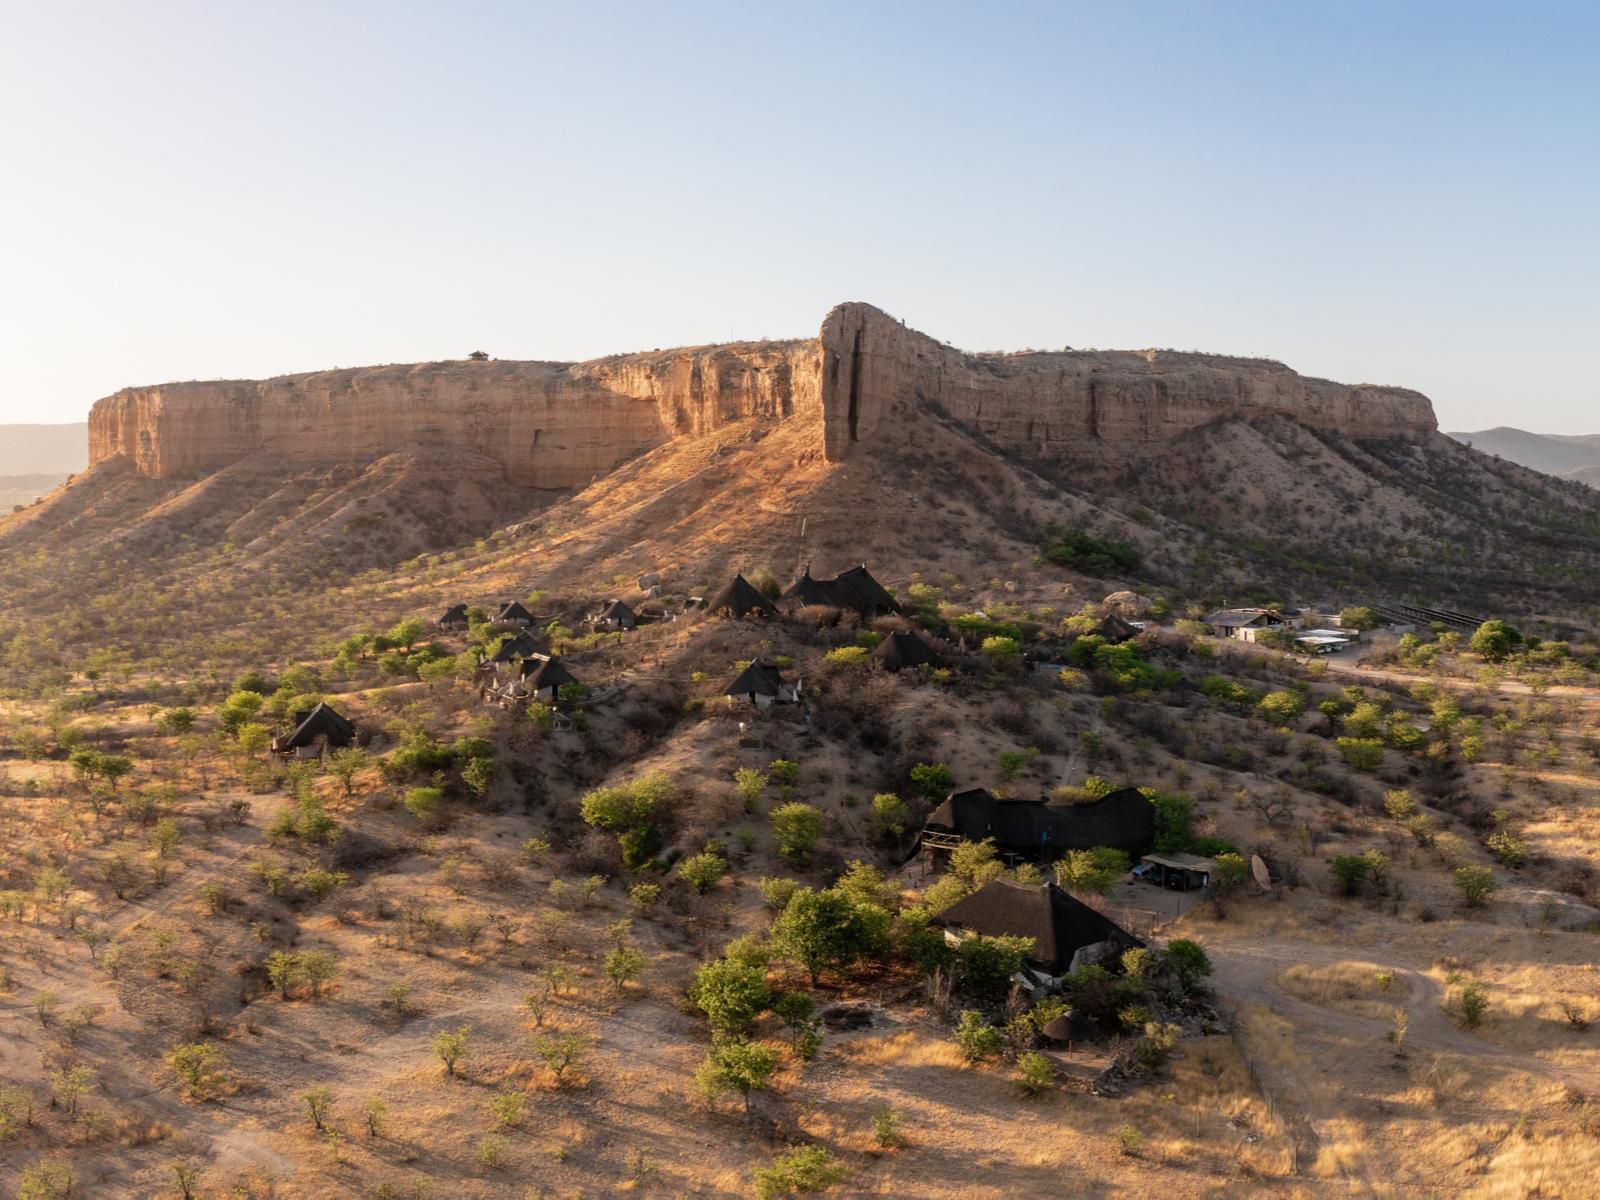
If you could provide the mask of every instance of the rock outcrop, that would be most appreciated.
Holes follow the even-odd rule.
[[[612,357],[583,363],[465,361],[320,372],[265,380],[174,384],[126,389],[95,404],[89,423],[90,461],[126,458],[144,475],[159,478],[195,474],[259,455],[299,464],[367,459],[420,446],[470,451],[499,462],[513,484],[552,488],[575,487],[674,437],[706,433],[738,419],[817,421],[824,456],[837,461],[897,417],[921,408],[954,419],[1010,453],[1040,461],[1128,461],[1193,427],[1221,418],[1282,414],[1314,427],[1371,437],[1430,432],[1436,427],[1428,399],[1404,389],[1344,385],[1302,377],[1280,363],[1158,351],[971,355],[944,346],[865,304],[849,302],[829,313],[817,339],[725,345]]]
[[[1399,388],[1341,384],[1304,377],[1278,362],[1166,351],[1085,351],[974,355],[957,351],[907,328],[869,305],[849,302],[831,311],[822,328],[825,445],[829,458],[843,457],[852,442],[866,439],[896,412],[919,407],[936,409],[966,425],[1007,451],[1032,460],[1127,460],[1187,430],[1218,419],[1284,415],[1306,425],[1363,437],[1426,434],[1437,428],[1431,404],[1421,393]]]

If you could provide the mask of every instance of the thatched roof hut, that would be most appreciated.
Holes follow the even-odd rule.
[[[638,618],[634,610],[620,599],[613,599],[607,603],[593,619],[593,624],[598,628],[632,630],[637,624]]]
[[[535,622],[535,617],[520,601],[510,600],[503,605],[496,615],[495,622],[505,624],[517,624],[525,627],[531,625]]]
[[[867,617],[900,612],[900,608],[893,596],[876,581],[864,564],[848,569],[832,579],[817,579],[813,577],[808,563],[800,578],[783,593],[781,600],[794,607],[820,606],[851,610]]]
[[[560,658],[540,655],[524,660],[520,670],[521,684],[528,694],[537,696],[548,690],[554,696],[560,687],[579,682],[565,666]]]
[[[765,617],[777,615],[777,609],[741,574],[737,574],[732,581],[706,604],[707,611],[714,614],[724,612],[736,618],[743,618],[752,614]]]
[[[546,645],[533,635],[525,630],[511,637],[506,638],[489,660],[492,664],[501,665],[528,658],[545,653],[547,649]]]
[[[1059,977],[1070,969],[1074,955],[1083,947],[1109,941],[1129,950],[1144,944],[1117,924],[1051,882],[1038,885],[1026,885],[1004,880],[996,880],[933,916],[933,923],[948,929],[969,931],[984,936],[1017,936],[1033,938],[1035,949],[1029,961],[1047,974]]]
[[[724,694],[735,699],[747,699],[754,704],[763,705],[794,702],[798,697],[799,685],[785,680],[777,666],[761,660],[754,660],[724,689]]]
[[[273,739],[272,750],[278,753],[297,753],[306,757],[313,751],[346,747],[354,740],[356,731],[354,725],[325,702],[319,702],[313,709],[293,714],[294,727],[289,733]]]
[[[944,658],[918,634],[910,631],[894,631],[887,636],[873,652],[872,657],[883,668],[893,671],[926,666],[932,668],[945,666]]]
[[[467,606],[463,603],[459,603],[447,609],[438,619],[437,623],[441,629],[458,629],[467,627],[468,623],[467,612]]]

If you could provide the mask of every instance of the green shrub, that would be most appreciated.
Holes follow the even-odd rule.
[[[1484,906],[1495,891],[1499,889],[1499,884],[1490,868],[1482,866],[1464,866],[1456,869],[1454,873],[1454,883],[1466,907],[1475,908]]]
[[[859,668],[866,666],[870,660],[870,653],[866,647],[857,645],[839,647],[831,650],[824,655],[824,659],[827,663],[842,667]]]
[[[848,1177],[848,1169],[837,1162],[831,1152],[821,1147],[809,1146],[792,1150],[778,1156],[772,1166],[755,1172],[757,1200],[775,1200],[786,1195],[823,1192]]]
[[[1139,571],[1140,555],[1130,544],[1120,540],[1092,535],[1083,530],[1051,524],[1044,527],[1041,534],[1042,556],[1053,564],[1073,567],[1086,572],[1101,575],[1130,574]]]
[[[1097,847],[1086,850],[1071,850],[1055,864],[1056,879],[1062,887],[1081,892],[1107,894],[1116,883],[1126,876],[1130,868],[1129,855],[1118,849],[1107,847]]]
[[[1001,1030],[989,1024],[981,1012],[971,1009],[960,1012],[953,1038],[969,1062],[978,1062],[999,1056],[1004,1046],[1004,1038]]]
[[[793,865],[804,865],[819,844],[822,825],[822,813],[807,803],[793,801],[776,807],[770,814],[778,854]]]

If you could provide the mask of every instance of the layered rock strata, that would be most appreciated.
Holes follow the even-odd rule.
[[[1437,428],[1427,397],[1399,388],[1343,385],[1304,377],[1275,362],[1160,351],[972,355],[938,343],[865,304],[849,302],[831,311],[816,339],[690,348],[571,363],[464,361],[321,372],[266,380],[174,384],[126,389],[95,404],[89,423],[90,463],[124,457],[146,476],[166,477],[205,472],[255,455],[304,464],[368,459],[415,446],[467,450],[498,461],[513,484],[554,488],[574,487],[671,438],[706,433],[738,419],[816,421],[824,456],[837,461],[901,415],[923,408],[960,421],[1005,450],[1036,461],[1126,461],[1194,427],[1221,418],[1276,414],[1359,437],[1423,434]]]

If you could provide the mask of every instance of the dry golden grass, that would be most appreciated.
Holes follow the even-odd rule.
[[[1376,964],[1361,962],[1338,962],[1318,965],[1294,964],[1278,975],[1276,982],[1282,991],[1309,1002],[1373,1020],[1388,1020],[1397,1006],[1403,1006],[1405,990],[1403,981],[1397,994],[1391,973],[1389,987],[1385,988],[1378,978],[1385,970]]]

